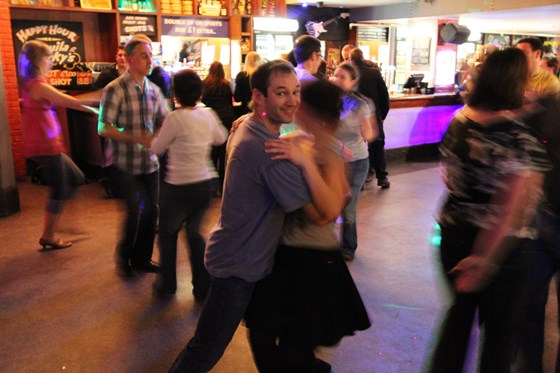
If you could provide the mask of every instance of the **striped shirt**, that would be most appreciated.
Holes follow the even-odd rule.
[[[103,90],[101,101],[99,120],[103,122],[113,124],[116,128],[136,136],[155,133],[156,125],[161,123],[168,111],[164,101],[164,97],[157,85],[144,78],[144,91],[132,78],[127,72],[110,83]],[[120,170],[134,175],[147,174],[157,171],[159,167],[157,156],[147,149],[137,144],[113,141],[113,162]]]

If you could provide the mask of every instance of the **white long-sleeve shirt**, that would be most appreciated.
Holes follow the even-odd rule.
[[[151,148],[156,154],[161,155],[168,151],[167,170],[165,180],[168,184],[179,185],[195,183],[211,179],[215,171],[211,166],[210,154],[212,145],[221,145],[227,140],[228,130],[222,125],[220,120],[212,109],[197,106],[193,108],[181,108],[169,114],[166,118],[157,136],[152,142]]]

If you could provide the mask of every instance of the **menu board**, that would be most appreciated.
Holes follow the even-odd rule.
[[[132,15],[121,15],[120,30],[121,35],[130,35],[140,33],[144,34],[148,36],[156,36],[156,16]]]
[[[86,59],[84,47],[83,30],[82,23],[74,22],[62,22],[35,20],[12,20],[12,31],[15,53],[18,55],[24,43],[31,40],[38,40],[47,44],[50,48],[53,67],[46,77],[49,84],[61,89],[82,89],[90,87],[92,80],[92,73],[85,63]]]
[[[229,38],[229,21],[221,18],[204,18],[162,17],[162,35],[171,36],[207,37],[218,38]]]
[[[430,61],[430,55],[431,37],[417,37],[412,39],[411,60],[411,68],[424,68],[429,67]]]
[[[372,27],[368,26],[366,27],[358,27],[358,41],[375,41],[388,42],[388,28],[384,27]]]
[[[501,46],[509,46],[511,43],[511,36],[509,35],[495,34],[484,34],[484,44],[489,44]]]

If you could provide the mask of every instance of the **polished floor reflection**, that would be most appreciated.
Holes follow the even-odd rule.
[[[38,243],[47,188],[27,183],[19,183],[22,212],[0,220],[0,372],[99,372],[152,373],[165,372],[193,332],[199,311],[192,298],[184,239],[179,243],[179,288],[175,299],[164,301],[153,297],[151,287],[155,275],[147,274],[124,280],[115,275],[113,256],[122,213],[118,201],[106,198],[99,184],[90,184],[83,187],[78,198],[67,208],[60,237],[74,241],[74,246],[65,250],[42,251]],[[420,372],[429,353],[448,296],[442,283],[433,245],[437,240],[433,216],[438,207],[442,186],[436,162],[390,164],[391,188],[384,191],[371,184],[362,193],[358,211],[359,227],[359,248],[350,269],[361,292],[373,322],[369,330],[343,340],[337,348],[321,349],[320,356],[331,363],[335,373],[370,373]],[[224,356],[212,373],[256,373],[248,345],[245,327],[241,325]],[[557,308],[555,299],[550,301],[546,356],[547,372],[551,372],[555,341],[557,334],[554,316]],[[206,232],[216,220],[220,201],[214,200],[205,225]],[[473,351],[467,372],[472,372],[476,357]]]

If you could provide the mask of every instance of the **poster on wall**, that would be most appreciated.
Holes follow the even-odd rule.
[[[53,64],[52,70],[46,76],[48,83],[60,89],[70,90],[90,88],[92,81],[92,73],[85,63],[86,59],[84,47],[83,32],[83,28],[81,23],[73,22],[63,22],[32,20],[12,20],[12,30],[14,49],[17,57],[24,43],[31,40],[38,40],[47,44],[51,51],[51,57]]]
[[[411,60],[411,69],[424,69],[429,67],[430,63],[430,55],[431,37],[416,37],[412,39]]]
[[[162,35],[171,36],[207,37],[218,38],[229,38],[229,21],[224,19],[200,18],[168,17],[162,17]]]

